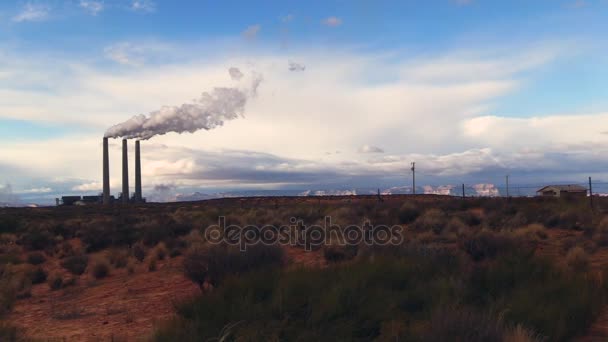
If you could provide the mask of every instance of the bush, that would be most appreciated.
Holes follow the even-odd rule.
[[[110,246],[111,242],[111,235],[110,233],[112,229],[108,223],[104,222],[91,222],[88,226],[80,231],[80,237],[82,241],[86,246],[87,252],[91,252],[101,250]]]
[[[27,259],[28,263],[29,263],[33,265],[39,265],[45,262],[47,260],[46,259],[42,253],[39,252],[36,252],[28,254]]]
[[[110,262],[114,267],[119,268],[123,268],[127,266],[129,255],[128,251],[125,249],[121,249],[115,248],[111,250],[110,250],[108,254],[107,255]]]
[[[82,275],[85,271],[87,267],[88,263],[88,256],[83,254],[84,255],[78,255],[69,257],[65,259],[60,263],[62,267],[70,272],[75,275]]]
[[[55,241],[51,233],[45,230],[38,229],[34,228],[30,228],[29,230],[22,235],[18,243],[22,245],[28,250],[42,250],[55,245]]]
[[[18,331],[16,327],[11,325],[8,323],[4,322],[0,322],[0,341],[6,341],[8,342],[19,341],[18,336]]]
[[[58,274],[53,274],[52,276],[48,278],[47,284],[48,284],[50,289],[53,290],[58,290],[62,288],[63,286],[63,278]]]
[[[189,250],[184,259],[184,268],[186,276],[196,283],[202,288],[205,281],[214,286],[218,286],[226,276],[242,274],[253,270],[278,266],[283,264],[284,260],[284,251],[280,246],[272,245],[257,244],[248,247],[246,251],[242,252],[237,247],[221,245],[213,245],[200,248],[193,248]]]
[[[47,278],[47,274],[44,270],[43,268],[38,266],[33,269],[29,274],[32,284],[40,284],[45,282]]]
[[[180,249],[176,248],[172,248],[169,255],[172,258],[174,258],[181,255],[182,253]]]
[[[159,260],[164,260],[168,252],[167,253],[167,249],[164,243],[160,242],[156,247],[154,252],[154,256]]]
[[[167,226],[155,221],[149,222],[138,224],[138,228],[142,230],[143,234],[143,243],[147,246],[154,246],[160,242],[170,238],[174,236],[173,231]]]
[[[109,275],[110,271],[110,267],[108,263],[105,259],[100,258],[95,260],[94,261],[91,267],[91,272],[93,276],[97,279],[101,279],[104,278]]]
[[[16,265],[22,263],[22,261],[20,257],[16,252],[12,251],[11,252],[5,253],[0,254],[0,264],[12,264]]]
[[[589,260],[589,256],[582,247],[576,246],[569,251],[566,256],[566,262],[569,267],[573,270],[578,271],[585,271],[588,269],[590,261]]]
[[[149,272],[153,272],[157,270],[157,258],[151,258],[148,263],[148,270]]]
[[[400,207],[398,215],[399,221],[402,224],[407,224],[413,222],[417,219],[420,214],[420,212],[417,206],[411,202],[406,202]]]
[[[324,247],[323,251],[325,260],[329,262],[338,262],[353,259],[357,254],[357,246],[344,246],[330,245]]]
[[[0,233],[14,233],[18,231],[21,225],[20,221],[15,217],[7,215],[3,213],[0,217]]]
[[[485,230],[463,240],[462,247],[467,254],[475,261],[480,261],[486,259],[491,259],[496,257],[500,254],[521,253],[528,254],[528,255],[533,253],[533,248],[520,239],[518,239],[499,233],[495,233]]]
[[[146,249],[143,245],[143,244],[139,242],[135,244],[134,244],[131,249],[132,255],[140,262],[141,262],[145,259],[146,253]]]
[[[455,340],[471,342],[501,341],[505,332],[502,322],[489,314],[483,314],[475,310],[464,308],[449,308],[441,307],[434,312],[431,317],[430,322],[432,328],[422,338],[423,341],[451,341]]]
[[[514,233],[516,236],[531,240],[536,240],[540,239],[545,241],[548,237],[545,227],[540,224],[531,224],[524,227],[515,230]]]
[[[447,224],[447,218],[445,214],[441,210],[437,209],[431,209],[424,212],[422,216],[418,217],[414,223],[414,228],[423,231],[430,230],[437,234],[441,233],[441,232]]]

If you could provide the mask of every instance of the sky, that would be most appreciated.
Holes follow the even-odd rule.
[[[608,181],[608,0],[561,0],[301,1],[42,0],[36,1],[7,1],[0,2],[0,201],[53,203],[55,197],[72,194],[97,194],[101,189],[101,139],[109,128],[142,114],[147,116],[169,106],[179,107],[221,94],[215,89],[231,89],[244,97],[233,117],[192,133],[166,133],[141,142],[144,195],[160,201],[197,192],[374,188],[404,187],[411,183],[410,162],[416,162],[418,185],[502,183],[508,173],[513,184],[541,184],[549,182],[584,183],[589,175],[599,182]],[[120,139],[110,140],[112,193],[120,193]],[[208,110],[213,115],[226,112],[220,101]],[[236,67],[243,77],[234,78],[228,69]]]

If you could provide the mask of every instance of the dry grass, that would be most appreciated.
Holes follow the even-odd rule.
[[[588,269],[590,262],[590,257],[588,253],[580,246],[576,246],[569,251],[566,256],[566,264],[574,271],[585,271]]]

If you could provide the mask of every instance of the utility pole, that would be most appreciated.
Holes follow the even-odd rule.
[[[588,180],[589,182],[589,192],[590,204],[592,211],[593,209],[593,198],[592,185],[591,178],[590,176]]]
[[[506,195],[508,199],[510,197],[509,192],[509,175],[506,175]]]
[[[412,165],[411,169],[412,173],[412,194],[416,194],[415,174],[415,162],[412,162],[411,165]]]
[[[462,187],[462,197],[464,200],[465,196],[465,186],[463,182]]]

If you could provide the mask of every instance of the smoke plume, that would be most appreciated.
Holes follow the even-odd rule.
[[[14,206],[18,204],[19,200],[19,198],[13,193],[11,184],[6,183],[8,184],[2,185],[0,183],[0,206]]]
[[[183,104],[179,106],[166,106],[147,115],[139,114],[124,122],[111,127],[105,132],[105,137],[112,138],[132,138],[147,140],[157,135],[161,135],[173,132],[182,134],[186,132],[193,133],[201,129],[210,130],[223,125],[225,121],[232,120],[244,115],[245,107],[249,98],[257,96],[257,89],[262,80],[261,75],[252,72],[252,79],[249,87],[241,88],[216,87],[211,92],[203,92],[199,98],[190,103]],[[233,78],[234,70],[230,69],[229,72]],[[233,68],[241,74],[240,70]]]
[[[231,67],[229,70],[229,73],[232,79],[236,81],[239,81],[244,75],[239,69],[235,67]]]
[[[288,61],[288,69],[291,71],[297,71],[295,72],[304,71],[306,68],[307,67],[303,64],[292,61]]]

